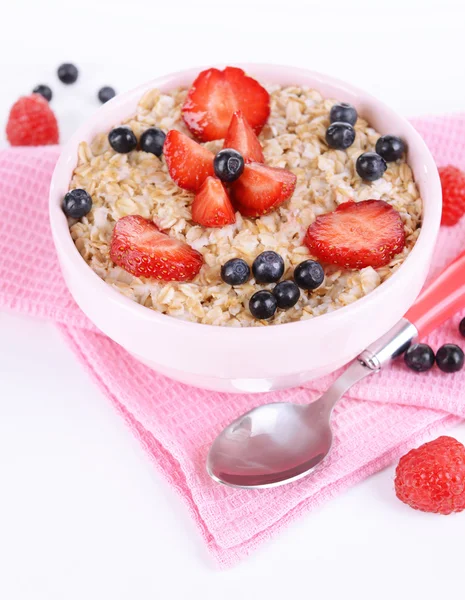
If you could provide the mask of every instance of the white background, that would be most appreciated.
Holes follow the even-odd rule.
[[[431,598],[462,593],[464,515],[441,517],[413,512],[395,499],[392,484],[394,465],[299,521],[233,570],[216,572],[188,513],[154,469],[112,408],[87,377],[51,325],[0,312],[0,598],[7,600],[125,600],[205,598],[367,598]],[[322,0],[255,1],[251,0],[120,0],[36,1],[16,0],[3,6],[0,42],[0,125],[6,118],[9,107],[16,98],[39,83],[50,83],[64,140],[98,105],[95,95],[101,85],[110,84],[121,92],[158,75],[190,66],[251,61],[292,64],[329,73],[367,89],[407,116],[465,110],[463,55],[464,4],[459,0],[428,1]],[[55,69],[63,61],[74,61],[81,69],[77,85],[65,87],[56,80]],[[453,432],[465,442],[464,425]]]

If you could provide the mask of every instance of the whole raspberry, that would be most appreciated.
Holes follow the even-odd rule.
[[[465,212],[465,174],[459,169],[453,166],[449,165],[448,166],[439,168],[439,173],[442,185],[443,201],[443,208],[441,224],[449,226],[454,225],[459,221]]]
[[[424,444],[418,448],[412,450],[401,458],[396,470],[395,487],[397,497],[403,502],[415,509],[423,511],[444,514],[463,511],[465,507],[465,447],[459,442],[450,436],[441,436],[435,440]]]
[[[22,97],[12,106],[7,124],[6,130],[7,138],[12,146],[36,146],[57,144],[59,140],[58,124],[56,118],[47,101],[40,94],[33,94],[29,96]]]

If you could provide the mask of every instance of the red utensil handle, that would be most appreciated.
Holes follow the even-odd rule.
[[[405,316],[417,329],[420,337],[424,337],[446,320],[465,307],[465,250],[421,293],[412,307],[408,311]]]

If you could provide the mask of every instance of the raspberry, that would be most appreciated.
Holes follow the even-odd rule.
[[[443,199],[443,208],[441,224],[448,226],[455,225],[465,213],[465,174],[459,169],[453,166],[449,165],[448,166],[439,168],[439,173],[442,185]]]
[[[459,442],[450,436],[441,436],[435,440],[424,444],[418,448],[412,450],[400,459],[396,470],[395,485],[396,495],[401,501],[418,510],[446,515],[455,512],[462,512],[465,508],[465,447]]]
[[[29,96],[22,97],[12,106],[9,117],[6,129],[6,134],[9,141],[12,146],[36,146],[57,144],[59,140],[59,135],[57,122],[56,118],[47,101],[40,94],[33,94]]]

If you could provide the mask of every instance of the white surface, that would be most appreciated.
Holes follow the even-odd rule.
[[[183,505],[165,485],[105,398],[96,390],[52,326],[0,312],[0,598],[7,600],[125,600],[205,598],[348,598],[369,599],[446,597],[462,589],[462,550],[465,516],[439,517],[415,513],[395,500],[392,489],[393,466],[299,521],[233,570],[219,573],[212,568],[205,549]],[[227,3],[210,0],[186,2],[80,0],[76,2],[15,0],[2,10],[0,124],[12,102],[39,82],[50,83],[56,96],[53,102],[65,138],[99,104],[93,97],[100,85],[109,84],[122,91],[159,74],[199,64],[246,61],[291,63],[339,76],[374,93],[405,114],[457,111],[465,108],[465,85],[459,65],[465,9],[462,0],[426,1],[416,10],[413,1],[336,0],[324,2],[293,0],[289,2],[237,0]],[[68,87],[59,84],[54,74],[58,63],[73,60],[82,68],[79,83]],[[465,426],[453,433],[465,442]]]

